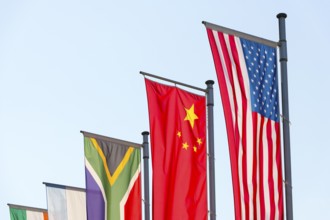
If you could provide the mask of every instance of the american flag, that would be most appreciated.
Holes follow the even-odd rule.
[[[232,35],[224,33],[207,26],[207,32],[215,64],[226,122],[231,163],[236,220],[247,219],[253,220],[276,219],[283,219],[283,199],[281,157],[279,114],[279,108],[276,48]]]

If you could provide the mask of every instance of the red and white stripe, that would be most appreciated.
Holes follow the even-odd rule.
[[[252,112],[250,100],[250,96],[249,79],[242,48],[239,38],[213,30],[207,29],[214,60],[219,83],[222,101],[225,115],[230,154],[234,195],[235,211],[235,216],[236,220],[246,220],[283,219],[283,197],[280,140],[280,130],[279,123],[264,117],[258,113]]]

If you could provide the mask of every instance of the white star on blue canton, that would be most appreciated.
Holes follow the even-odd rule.
[[[245,39],[241,39],[241,43],[243,46],[243,50],[246,66],[250,80],[248,81],[252,84],[248,87],[250,87],[251,100],[251,104],[253,107],[253,111],[273,120],[278,121],[277,115],[279,111],[277,103],[278,97],[277,90],[278,84],[277,80],[276,59],[276,49],[271,47],[254,42]],[[251,86],[253,84],[258,86]]]

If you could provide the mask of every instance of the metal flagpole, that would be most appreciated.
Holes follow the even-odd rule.
[[[210,220],[215,220],[216,218],[216,208],[215,181],[215,170],[214,159],[215,161],[214,154],[214,123],[213,108],[214,104],[213,87],[214,81],[212,80],[208,80],[207,82],[206,80],[207,90],[207,108],[208,118],[207,116],[208,124],[208,141],[209,173],[209,192],[210,214]]]
[[[7,206],[8,204],[9,208],[22,209],[31,211],[40,212],[47,212],[47,209],[37,208],[35,207],[25,206],[13,204],[8,203]]]
[[[285,183],[286,205],[286,220],[293,220],[293,215],[292,192],[291,166],[290,138],[290,130],[289,125],[290,127],[289,112],[288,80],[287,73],[287,47],[285,25],[285,18],[288,16],[284,13],[280,13],[276,16],[279,20],[279,36],[280,40],[279,42],[281,71],[282,97],[283,124],[283,132],[284,154],[285,178]]]
[[[207,29],[208,28],[221,32],[231,35],[233,35],[242,38],[260,43],[275,48],[278,46],[278,43],[274,41],[273,41],[263,38],[249,34],[235,30],[225,27],[208,22],[204,21],[202,21],[202,25],[203,23]]]
[[[143,141],[143,145],[142,143],[143,148],[143,152],[144,168],[144,198],[145,220],[150,220],[150,208],[149,184],[149,144],[148,139],[149,133],[148,131],[144,131],[143,133],[142,131]]]
[[[140,74],[158,79],[172,83],[183,86],[193,89],[201,91],[206,93],[207,91],[207,90],[197,87],[193,86],[180,82],[169,79],[155,75],[141,71],[140,70]]]

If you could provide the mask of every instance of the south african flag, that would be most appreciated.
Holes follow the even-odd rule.
[[[141,158],[140,151],[141,145],[125,141],[84,132],[82,132],[84,135],[84,142],[86,181],[87,220],[126,220],[130,219],[141,220],[141,183],[140,166]]]

